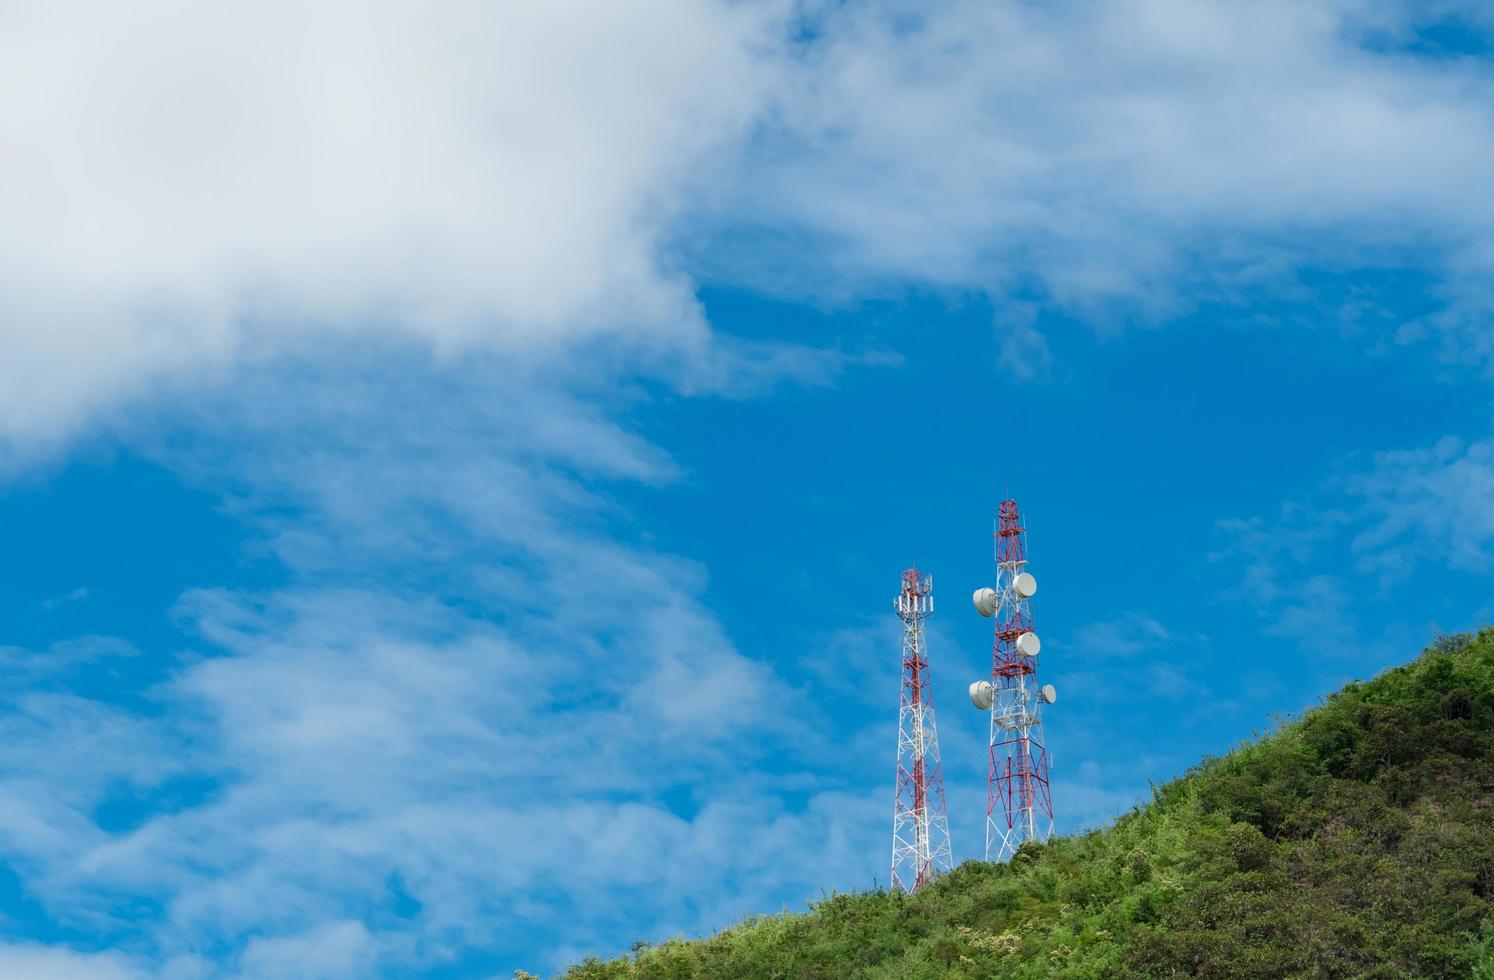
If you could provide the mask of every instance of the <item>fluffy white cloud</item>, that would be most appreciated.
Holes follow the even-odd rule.
[[[1013,4],[947,0],[936,4],[825,4],[816,40],[792,66],[772,154],[755,173],[765,201],[823,239],[821,255],[856,279],[889,274],[960,287],[1031,288],[1080,310],[1146,314],[1201,293],[1212,296],[1280,277],[1303,263],[1355,264],[1420,235],[1450,250],[1489,241],[1494,215],[1478,188],[1494,142],[1494,127],[1484,111],[1492,84],[1486,67],[1468,60],[1416,58],[1395,50],[1417,27],[1409,8],[1353,2],[1236,4],[1133,0],[1095,4]],[[1320,231],[1354,233],[1324,241]]]
[[[211,955],[213,975],[349,977],[409,973],[477,948],[517,966],[550,968],[581,951],[618,949],[635,938],[717,928],[742,912],[810,898],[826,882],[869,879],[879,869],[886,794],[831,776],[787,790],[758,774],[765,755],[811,768],[830,738],[803,694],[736,649],[702,599],[703,570],[680,558],[617,542],[605,524],[628,519],[602,492],[612,480],[667,481],[675,466],[663,453],[597,416],[597,408],[521,378],[446,370],[429,373],[422,391],[408,369],[326,378],[275,368],[246,385],[259,395],[198,406],[214,424],[149,450],[197,484],[235,493],[233,506],[283,559],[293,581],[276,591],[200,590],[184,595],[175,614],[201,641],[155,685],[132,693],[153,707],[93,700],[70,680],[110,657],[138,657],[130,646],[94,640],[44,655],[5,650],[0,666],[15,675],[0,697],[0,851],[43,907],[160,970]],[[520,425],[500,406],[545,399],[545,426]],[[565,936],[558,949],[535,936]]]
[[[469,2],[198,5],[157,0],[128,8],[106,3],[12,4],[0,14],[0,208],[7,216],[0,239],[0,433],[12,438],[57,432],[85,411],[160,374],[253,356],[306,329],[409,330],[445,350],[473,341],[528,349],[619,330],[644,347],[664,337],[698,340],[700,327],[689,285],[660,252],[661,238],[694,176],[749,119],[764,81],[753,53],[768,12],[756,6],[697,2],[494,4]]]
[[[409,334],[448,354],[479,344],[534,356],[605,336],[651,358],[685,358],[694,385],[720,380],[692,294],[701,277],[802,295],[928,284],[1057,302],[1108,320],[1288,280],[1301,265],[1355,266],[1412,245],[1465,285],[1487,278],[1494,220],[1481,184],[1494,144],[1490,72],[1476,59],[1403,54],[1422,17],[1454,13],[1351,0],[1325,4],[1117,0],[1103,4],[714,2],[490,4],[472,2],[195,5],[176,0],[129,5],[73,1],[8,5],[0,16],[0,213],[0,438],[20,444],[56,436],[120,397],[280,348],[289,336],[344,331]],[[1002,315],[1003,363],[1020,373],[1041,370],[1048,353],[1026,305]],[[1403,330],[1403,341],[1436,334],[1455,352],[1487,351],[1483,330],[1466,305]],[[815,367],[767,358],[767,369],[814,373]]]
[[[1001,4],[949,0],[931,4],[825,4],[814,41],[789,66],[778,113],[755,155],[736,222],[761,229],[764,246],[729,271],[778,292],[886,290],[886,280],[984,292],[996,298],[1000,365],[1020,376],[1041,374],[1051,359],[1033,310],[1055,304],[1106,331],[1133,319],[1158,320],[1200,303],[1227,305],[1259,292],[1324,306],[1316,320],[1388,321],[1375,342],[1434,343],[1445,358],[1490,365],[1488,278],[1494,249],[1494,214],[1478,187],[1494,142],[1487,61],[1450,52],[1410,54],[1419,29],[1442,18],[1489,22],[1468,5],[1209,3],[1133,0],[1095,4]],[[1340,298],[1316,298],[1302,271],[1404,266],[1406,249],[1413,249],[1445,307],[1400,329],[1393,310],[1348,310]],[[773,224],[788,217],[813,247],[790,252]]]

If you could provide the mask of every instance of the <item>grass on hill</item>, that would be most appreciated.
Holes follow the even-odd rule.
[[[673,940],[609,961],[588,959],[563,974],[569,980],[876,978],[1098,978],[1121,977],[1396,978],[1413,976],[1494,979],[1494,628],[1442,639],[1413,662],[1346,688],[1274,733],[1200,764],[1106,829],[1025,847],[1005,866],[969,861],[913,897],[879,890],[830,896],[804,913],[757,917],[705,940]]]

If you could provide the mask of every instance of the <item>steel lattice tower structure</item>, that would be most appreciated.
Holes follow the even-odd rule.
[[[981,615],[995,616],[992,680],[971,685],[970,696],[978,708],[990,709],[989,760],[985,850],[986,861],[1006,861],[1026,840],[1045,842],[1053,831],[1053,813],[1049,783],[1049,763],[1042,722],[1042,708],[1057,698],[1052,685],[1038,686],[1038,658],[1040,644],[1033,628],[1031,601],[1038,584],[1028,571],[1025,535],[1015,500],[1004,500],[999,507],[995,539],[996,587],[977,590],[972,599]]]
[[[933,612],[932,579],[912,567],[903,573],[901,590],[895,601],[895,609],[903,624],[901,657],[902,671],[891,865],[891,888],[914,892],[937,874],[951,869],[952,858],[933,706],[930,698],[928,657],[924,621]]]

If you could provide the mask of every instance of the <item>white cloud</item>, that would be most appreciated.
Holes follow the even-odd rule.
[[[781,201],[803,226],[827,237],[843,269],[854,274],[894,274],[960,286],[1008,287],[1032,275],[1048,294],[1081,308],[1120,299],[1135,309],[1171,302],[1178,275],[1196,275],[1181,251],[1201,247],[1218,269],[1240,277],[1283,248],[1277,236],[1353,227],[1355,244],[1335,243],[1320,258],[1347,261],[1412,232],[1437,232],[1451,246],[1490,233],[1491,211],[1480,203],[1464,208],[1494,141],[1494,129],[1482,110],[1490,80],[1477,65],[1372,52],[1360,43],[1372,11],[1364,4],[1240,4],[1129,0],[1095,5],[946,3],[824,5],[818,40],[793,67],[774,155],[762,172],[764,197]],[[1382,26],[1404,30],[1412,15],[1404,11]],[[1243,255],[1241,236],[1260,236]]]
[[[1253,607],[1263,620],[1263,633],[1319,655],[1379,663],[1403,659],[1406,650],[1427,639],[1426,622],[1384,621],[1385,611],[1403,608],[1393,597],[1405,594],[1406,582],[1419,571],[1445,569],[1474,574],[1487,570],[1494,555],[1494,439],[1486,437],[1469,443],[1450,435],[1425,448],[1379,451],[1367,459],[1350,457],[1311,495],[1317,501],[1333,501],[1333,506],[1307,500],[1284,502],[1274,516],[1219,521],[1219,530],[1228,541],[1210,560],[1238,564],[1240,581],[1224,595]],[[1381,621],[1373,632],[1364,628],[1366,621]]]
[[[130,5],[73,1],[8,5],[0,32],[0,123],[9,135],[0,163],[0,343],[0,437],[14,449],[62,436],[126,398],[156,394],[163,378],[194,384],[311,335],[406,334],[450,358],[479,345],[560,364],[603,336],[626,352],[607,358],[677,375],[683,387],[759,387],[772,376],[824,377],[827,363],[789,347],[750,351],[753,371],[725,379],[693,297],[701,278],[798,295],[843,295],[931,284],[998,298],[1002,362],[1017,373],[1042,372],[1049,357],[1030,305],[1056,302],[1102,323],[1281,282],[1304,264],[1353,268],[1413,244],[1459,290],[1488,278],[1494,216],[1481,189],[1494,142],[1490,73],[1473,59],[1411,57],[1395,49],[1416,27],[1411,8],[1349,1],[1326,4],[1121,0],[1095,5],[978,2],[805,4],[656,0],[632,4],[337,3],[202,7],[175,0]],[[1434,333],[1462,351],[1488,350],[1478,325],[1460,317],[1408,327],[1403,340]]]
[[[824,883],[869,881],[881,866],[885,789],[861,795],[833,773],[777,784],[758,773],[764,755],[811,770],[829,738],[811,703],[762,664],[739,653],[702,599],[703,570],[686,560],[619,542],[611,527],[629,518],[604,492],[614,480],[669,481],[676,468],[664,453],[596,417],[594,407],[519,377],[495,379],[477,368],[435,371],[393,400],[377,374],[305,377],[275,369],[249,386],[255,396],[196,405],[214,424],[147,446],[197,484],[236,495],[235,508],[284,560],[292,582],[271,592],[201,589],[182,596],[176,617],[203,641],[143,696],[152,711],[88,699],[58,679],[46,696],[10,688],[0,722],[0,850],[40,904],[156,967],[210,948],[223,975],[362,976],[416,971],[471,949],[486,949],[518,966],[552,968],[572,949],[536,948],[536,936],[562,936],[577,949],[616,950],[635,938],[718,928],[743,912],[811,898]],[[546,397],[547,425],[527,428],[496,407]],[[105,827],[98,813],[137,800],[134,819]],[[37,656],[9,650],[0,662],[30,678]],[[134,652],[95,640],[77,647],[98,658]],[[184,799],[161,791],[184,777],[206,785]]]
[[[1210,555],[1210,560],[1238,566],[1241,580],[1225,592],[1225,599],[1252,607],[1262,622],[1263,634],[1290,643],[1311,655],[1359,659],[1369,652],[1371,646],[1360,633],[1360,617],[1346,580],[1340,575],[1311,570],[1313,566],[1342,543],[1342,535],[1355,524],[1356,517],[1346,511],[1314,507],[1290,501],[1282,504],[1276,517],[1219,520],[1218,531],[1227,538],[1225,547]]]
[[[1347,490],[1358,499],[1366,525],[1355,537],[1352,545],[1361,562],[1393,578],[1402,578],[1428,559],[1447,561],[1452,567],[1475,572],[1488,569],[1494,551],[1494,437],[1466,444],[1449,435],[1427,449],[1382,452],[1375,455],[1372,467],[1347,479]]]
[[[899,681],[898,665],[902,639],[902,626],[890,613],[879,619],[868,617],[861,625],[839,628],[813,642],[815,653],[802,668],[814,679],[816,697],[828,696],[845,698],[861,706],[895,704]],[[955,648],[938,624],[928,626],[930,669],[945,681],[944,674],[956,668],[951,653]]]
[[[1335,507],[1288,501],[1272,519],[1259,518],[1222,520],[1218,526],[1230,541],[1213,559],[1245,558],[1243,580],[1233,596],[1282,610],[1282,632],[1306,635],[1310,632],[1345,635],[1353,633],[1345,616],[1353,604],[1343,579],[1321,574],[1305,576],[1300,568],[1329,549],[1344,545],[1344,566],[1379,575],[1380,593],[1401,587],[1403,580],[1426,562],[1468,572],[1484,571],[1494,554],[1494,437],[1467,442],[1449,435],[1426,448],[1380,451],[1365,459],[1342,460],[1339,474],[1325,481],[1316,496],[1335,499]]]
[[[63,947],[28,944],[0,943],[0,975],[10,980],[143,980],[148,974],[135,968],[122,958],[109,954],[92,954],[76,952]]]
[[[1140,698],[1174,701],[1196,701],[1209,697],[1208,687],[1198,679],[1201,664],[1208,663],[1209,643],[1208,637],[1176,633],[1145,612],[1133,611],[1108,619],[1076,627],[1071,640],[1063,642],[1065,668],[1055,676],[1060,699],[1066,704],[1112,705]]]
[[[1118,789],[1112,786],[1116,775],[1092,760],[1083,760],[1074,767],[1074,776],[1054,777],[1052,792],[1054,797],[1062,800],[1066,818],[1077,829],[1090,829],[1107,824],[1120,814],[1143,802],[1143,795],[1134,788]]]
[[[254,357],[309,329],[411,331],[445,351],[473,342],[527,350],[620,330],[641,346],[702,339],[690,285],[661,254],[661,239],[696,174],[749,120],[764,81],[755,53],[771,9],[703,2],[488,4],[277,3],[206,8],[174,0],[131,6],[89,2],[8,5],[0,32],[0,121],[9,135],[0,164],[0,323],[7,354],[0,368],[0,433],[13,439],[53,433],[154,376]]]
[[[241,970],[246,977],[295,980],[327,980],[331,978],[367,976],[375,963],[373,943],[368,932],[359,921],[324,923],[297,935],[280,938],[255,938],[248,943],[241,957]]]
[[[1318,574],[1305,575],[1292,570],[1286,571],[1287,581],[1282,584],[1282,598],[1263,612],[1269,621],[1262,630],[1266,635],[1291,639],[1305,647],[1321,653],[1354,652],[1359,639],[1351,592],[1344,579],[1336,575]]]
[[[1165,626],[1152,617],[1142,612],[1131,612],[1117,618],[1084,625],[1075,629],[1072,643],[1076,653],[1090,658],[1123,657],[1156,647],[1172,639],[1172,635]]]
[[[1020,379],[1030,379],[1044,375],[1052,364],[1052,355],[1044,336],[1037,328],[1037,310],[1032,302],[1006,304],[997,320],[999,358],[999,365]]]

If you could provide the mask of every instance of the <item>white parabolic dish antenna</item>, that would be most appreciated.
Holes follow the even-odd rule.
[[[1000,606],[1000,598],[993,588],[982,588],[974,591],[972,601],[977,611],[984,617],[992,616]]]
[[[1037,590],[1037,583],[1035,578],[1031,573],[1023,572],[1014,577],[1013,588],[1020,597],[1025,599],[1033,597]]]
[[[1022,655],[1030,658],[1038,656],[1041,646],[1040,641],[1036,633],[1029,631],[1021,634],[1016,641],[1017,650]]]
[[[969,696],[974,706],[982,710],[989,710],[994,702],[995,694],[995,688],[991,682],[982,680],[972,683],[969,687]]]
[[[1056,702],[1056,688],[1051,684],[1044,684],[1040,690],[1041,696],[1044,702],[1051,705]]]

